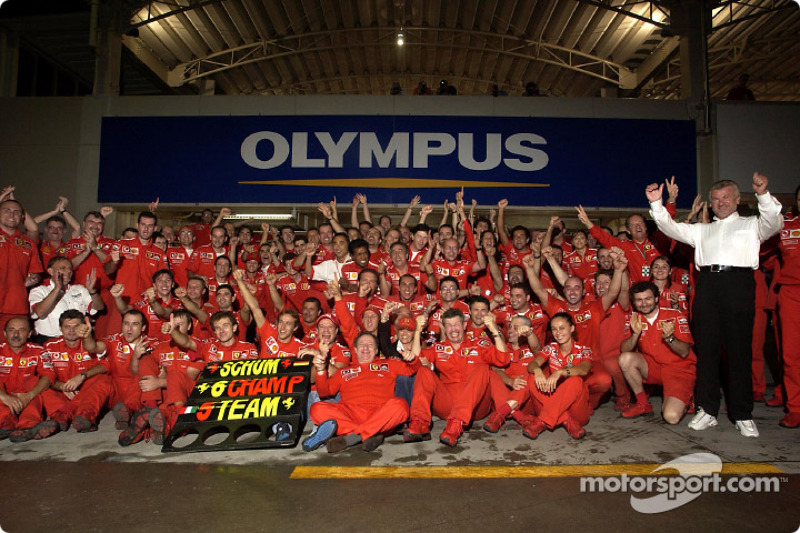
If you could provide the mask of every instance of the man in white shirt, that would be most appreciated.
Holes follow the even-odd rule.
[[[74,309],[86,314],[93,314],[103,310],[105,306],[96,288],[96,274],[93,269],[87,277],[86,286],[78,284],[71,284],[73,276],[73,267],[70,260],[62,256],[55,256],[48,262],[47,269],[50,279],[48,284],[35,287],[29,292],[29,300],[32,317],[35,321],[36,336],[34,342],[43,343],[61,335],[59,320],[62,313],[69,309]]]
[[[748,437],[758,437],[759,433],[752,419],[753,398],[751,381],[752,369],[751,339],[755,308],[755,284],[752,271],[759,267],[759,245],[782,228],[781,204],[768,193],[766,176],[754,173],[752,183],[758,201],[759,217],[740,217],[736,209],[741,198],[736,182],[725,180],[716,182],[710,187],[709,200],[716,219],[709,224],[678,224],[672,220],[662,203],[663,185],[651,184],[645,190],[651,206],[651,214],[660,229],[665,235],[695,247],[695,265],[699,271],[693,308],[694,329],[697,354],[697,377],[695,399],[698,409],[689,426],[697,431],[716,426],[721,396],[719,378],[721,357],[724,349],[728,362],[728,413],[742,435]]]

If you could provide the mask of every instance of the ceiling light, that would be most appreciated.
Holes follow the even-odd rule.
[[[401,31],[397,33],[397,41],[396,41],[398,46],[403,46],[405,42],[405,40],[404,33]]]
[[[239,219],[268,220],[289,220],[295,217],[293,213],[276,214],[274,213],[268,214],[264,214],[258,213],[252,214],[243,213],[239,214],[232,214],[224,218],[227,219]]]

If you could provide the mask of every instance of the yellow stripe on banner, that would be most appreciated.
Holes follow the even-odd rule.
[[[660,476],[678,475],[677,471],[670,469],[652,472],[663,464],[613,464],[611,465],[584,465],[496,467],[482,466],[453,467],[443,466],[407,467],[323,467],[295,466],[290,479],[418,479],[429,478],[438,479],[489,478],[547,478],[593,476],[605,477],[627,475],[645,476],[649,475]],[[784,474],[782,470],[769,463],[724,463],[721,474]],[[713,465],[690,465],[694,467],[702,467],[698,473],[707,473]]]
[[[295,186],[332,187],[361,187],[398,189],[407,188],[459,188],[463,186],[467,188],[478,188],[501,187],[505,188],[518,187],[528,188],[533,187],[550,187],[545,183],[526,183],[504,182],[451,180],[435,179],[431,180],[419,179],[389,178],[366,178],[364,179],[328,179],[294,180],[250,181],[241,181],[237,183],[244,185],[272,185]]]

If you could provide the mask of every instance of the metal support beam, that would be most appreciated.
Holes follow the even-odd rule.
[[[723,5],[719,5],[714,8],[713,13],[715,18],[721,18],[718,16],[723,15],[723,20],[714,25],[712,31],[716,31],[733,25],[784,10],[795,7],[796,0],[792,1],[782,1],[772,0],[767,7],[755,5],[750,1],[745,1],[737,0],[735,1],[722,2]],[[746,15],[736,17],[743,10],[740,10],[734,13],[734,6],[750,8],[754,11]]]
[[[665,10],[659,2],[652,1],[648,2],[644,1],[634,1],[619,3],[612,5],[611,0],[576,0],[579,2],[627,16],[653,25],[663,29],[668,28],[669,24],[660,21],[669,16],[669,11]],[[647,12],[649,16],[640,15],[634,12],[629,8],[642,5],[647,3],[648,7]],[[652,15],[657,12],[662,14],[661,20],[656,21]]]
[[[489,32],[418,27],[405,27],[404,31],[409,39],[407,46],[417,46],[427,48],[457,48],[461,50],[471,50],[543,62],[581,73],[617,85],[621,78],[633,73],[621,64],[577,50],[542,41],[532,40],[512,35],[502,35]],[[384,29],[376,44],[374,40],[363,39],[319,46],[323,42],[330,42],[328,38],[340,35],[352,38],[353,34],[362,35],[366,32],[374,33],[375,28],[358,28],[312,32],[243,45],[218,52],[178,65],[169,72],[169,85],[176,86],[249,64],[311,52],[349,50],[355,47],[395,47],[396,30],[391,28]],[[415,37],[431,31],[440,37],[438,42],[423,42]],[[474,45],[457,44],[457,37],[467,36],[481,42]]]
[[[111,29],[97,31],[97,50],[93,95],[98,96],[117,96],[120,92],[121,50],[122,39],[119,33]]]
[[[164,5],[171,5],[173,6],[180,5],[167,2],[148,2],[148,12],[145,17],[141,21],[130,24],[127,29],[132,29],[147,25],[153,22],[174,16],[175,15],[200,8],[212,4],[221,2],[223,0],[189,0],[189,5],[185,6],[181,6],[176,9],[157,15],[151,16],[149,8],[152,4],[156,3]]]
[[[164,83],[168,85],[168,81],[169,69],[154,52],[145,46],[142,40],[126,35],[122,35],[122,44],[129,50],[149,69]]]
[[[680,44],[680,39],[675,36],[665,38],[659,46],[641,63],[632,76],[628,76],[620,78],[620,88],[631,90],[624,93],[623,96],[630,97],[636,97],[643,87],[655,76],[664,69],[675,56],[678,51]]]
[[[0,30],[0,97],[11,97],[16,96],[18,81],[19,53],[19,36],[14,32],[7,30]]]

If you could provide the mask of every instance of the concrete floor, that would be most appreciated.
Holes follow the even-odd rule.
[[[624,421],[606,404],[595,413],[582,441],[572,441],[563,429],[544,433],[535,442],[522,437],[519,426],[512,423],[495,436],[473,427],[452,450],[436,440],[445,423],[435,422],[432,441],[405,445],[399,435],[391,437],[374,454],[356,448],[332,456],[323,449],[307,454],[300,449],[162,454],[156,445],[142,442],[125,449],[118,446],[111,416],[104,417],[97,433],[77,434],[73,429],[45,440],[18,444],[0,441],[0,481],[4,484],[0,501],[0,527],[7,532],[70,531],[399,531],[525,531],[538,526],[561,532],[581,525],[594,531],[724,531],[796,531],[800,525],[800,430],[787,430],[776,425],[783,411],[757,404],[754,415],[762,437],[745,440],[723,416],[719,426],[699,433],[686,428],[687,419],[677,426],[667,426],[657,416]],[[660,465],[682,455],[701,452],[716,454],[726,464],[758,463],[762,467],[774,467],[780,485],[778,494],[704,493],[691,502],[667,513],[643,514],[631,509],[631,492],[588,494],[580,492],[580,481],[573,471],[542,471],[545,465],[611,465],[607,472],[619,474],[640,463]],[[462,467],[507,467],[487,471]],[[296,467],[334,467],[321,471]],[[378,467],[405,467],[400,470]]]

